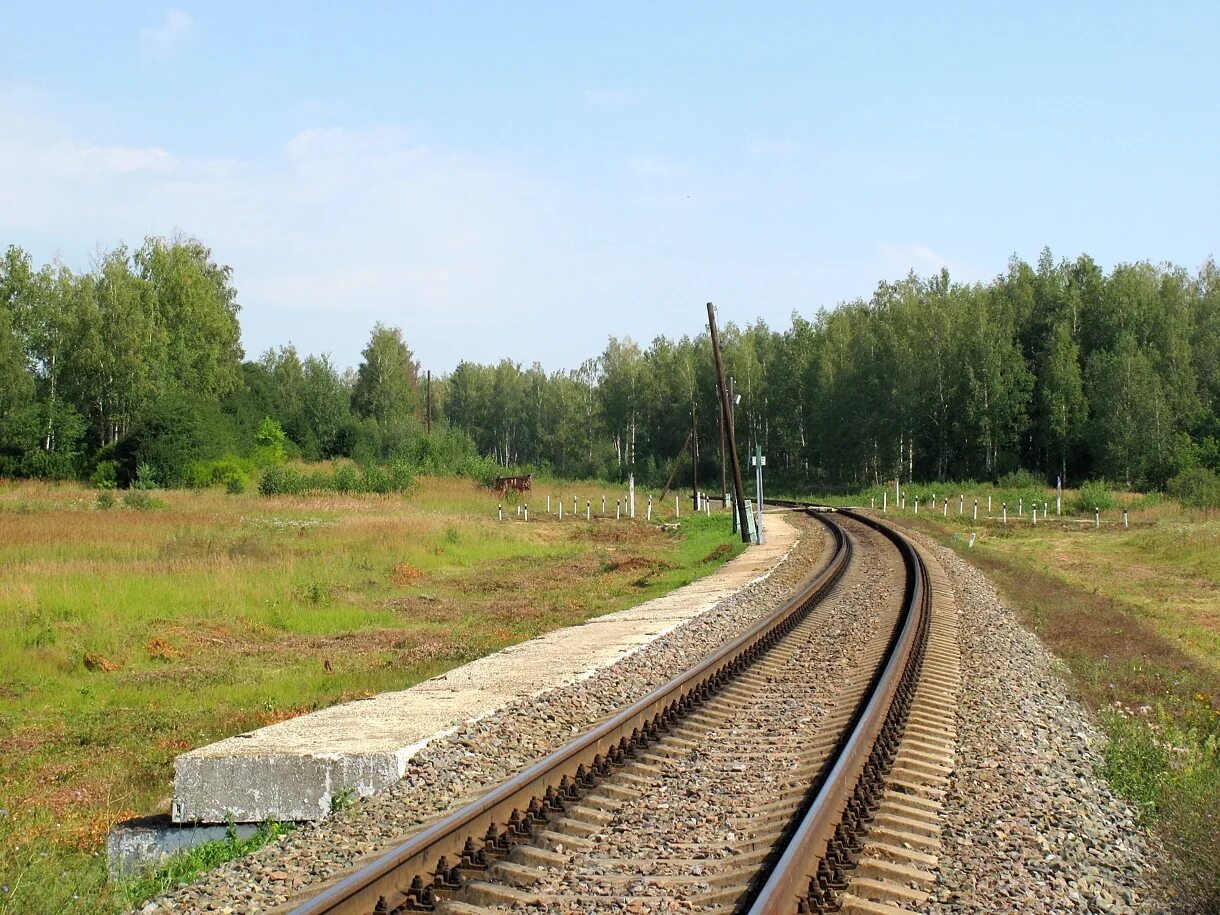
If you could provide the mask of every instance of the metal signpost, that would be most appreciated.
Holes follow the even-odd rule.
[[[757,499],[756,514],[756,526],[759,544],[765,542],[764,537],[762,520],[763,504],[763,496],[762,469],[766,463],[766,458],[762,455],[761,446],[756,444],[755,452],[751,459],[751,464],[755,467],[756,477],[756,495]]]

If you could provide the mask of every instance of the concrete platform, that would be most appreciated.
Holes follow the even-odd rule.
[[[767,514],[767,543],[753,546],[714,573],[652,601],[510,647],[407,689],[331,707],[193,750],[176,758],[172,818],[175,823],[206,823],[315,820],[328,815],[334,795],[345,791],[367,796],[400,780],[411,757],[431,741],[450,733],[469,720],[490,714],[515,701],[575,682],[611,664],[713,607],[716,603],[767,574],[783,559],[797,539],[797,530],[780,514]]]

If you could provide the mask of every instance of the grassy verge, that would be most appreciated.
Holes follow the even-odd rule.
[[[1033,524],[1027,506],[1041,494],[1025,495],[1025,516],[1010,513],[1007,525],[995,518],[972,521],[973,498],[984,500],[987,490],[963,488],[965,512],[958,516],[958,486],[938,487],[951,495],[949,517],[943,515],[943,501],[931,512],[931,487],[910,487],[928,495],[916,517],[911,499],[905,512],[889,512],[888,518],[925,532],[986,572],[1021,618],[1067,666],[1075,693],[1095,712],[1109,739],[1102,773],[1116,791],[1138,807],[1143,822],[1158,833],[1171,855],[1164,880],[1167,891],[1203,911],[1220,911],[1220,517],[1185,510],[1154,497],[1113,493],[1100,530],[1092,526],[1092,512],[1081,504],[1082,516],[1054,518],[1053,493],[1049,493],[1052,517]],[[868,505],[870,493],[841,498],[843,502]],[[1121,507],[1127,507],[1129,527],[1121,525]],[[1002,497],[993,491],[993,508],[998,511]]]
[[[546,490],[529,494],[530,522],[517,521],[517,500],[501,500],[464,479],[424,478],[409,495],[304,497],[206,492],[155,492],[149,504],[107,503],[85,487],[0,483],[0,913],[97,912],[117,908],[136,897],[107,884],[102,843],[111,824],[126,817],[168,810],[173,758],[186,749],[357,696],[404,687],[504,646],[657,596],[707,573],[740,550],[724,518],[684,515],[668,528],[643,522],[647,493],[637,493],[637,521],[613,521],[617,485],[553,483],[553,504],[565,497],[565,520],[545,513]],[[199,853],[205,857],[240,851],[235,845]],[[673,523],[672,499],[655,517]],[[608,497],[608,519],[598,518],[603,491]],[[592,502],[592,520],[584,520],[585,501]],[[581,511],[569,512],[574,493]]]

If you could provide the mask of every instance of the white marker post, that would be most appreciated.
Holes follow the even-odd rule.
[[[591,521],[591,503],[588,499],[586,502],[586,521]]]
[[[621,501],[616,499],[616,521],[620,520],[621,514]]]
[[[992,496],[989,494],[987,497],[987,514],[990,518],[992,511]]]
[[[914,510],[913,514],[918,514],[919,500],[917,496],[915,496],[913,504]]]
[[[978,506],[978,501],[976,497],[973,501],[973,520],[977,522]]]
[[[882,511],[883,514],[887,513],[887,502],[888,490],[884,491],[883,490]]]
[[[680,497],[675,495],[675,517],[680,517]]]
[[[528,522],[528,504],[524,505],[524,522]]]
[[[1095,506],[1095,528],[1099,529],[1100,525],[1100,521],[1099,508]]]
[[[563,516],[563,501],[561,498],[558,502],[558,520],[562,522]]]
[[[604,517],[606,513],[606,496],[603,494],[601,497],[601,513]]]
[[[964,494],[959,494],[959,515],[964,514]]]
[[[1002,503],[1002,523],[1006,524],[1007,518],[1006,503]]]
[[[634,519],[635,517],[635,493],[634,474],[629,474],[629,491],[628,514],[629,518]]]
[[[647,498],[646,511],[646,521],[649,522],[651,521],[652,509],[652,497],[650,494]]]
[[[552,512],[551,496],[549,493],[547,496],[547,514],[551,514]]]
[[[503,515],[502,504],[498,506],[498,520],[502,522],[503,520]]]

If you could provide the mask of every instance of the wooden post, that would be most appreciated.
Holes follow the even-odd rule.
[[[726,386],[713,305],[710,301],[707,305],[709,328],[721,402],[721,406],[725,421],[730,459],[732,463],[734,498],[739,518],[739,527],[743,543],[751,543],[743,482],[737,449],[735,430],[731,421],[730,403]]]

